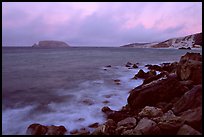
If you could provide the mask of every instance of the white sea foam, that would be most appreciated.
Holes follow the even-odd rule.
[[[36,113],[31,110],[36,106],[28,106],[24,108],[16,109],[10,109],[3,111],[3,134],[25,134],[27,128],[30,124],[35,123],[39,123],[45,125],[62,125],[66,127],[69,131],[82,128],[94,123],[97,122],[101,124],[105,121],[105,115],[101,112],[101,108],[105,106],[109,106],[112,110],[119,110],[123,106],[127,104],[127,99],[130,90],[137,86],[141,84],[143,80],[141,79],[136,80],[132,79],[137,72],[138,72],[140,68],[136,69],[129,69],[125,67],[115,66],[116,67],[109,68],[107,72],[102,69],[98,69],[102,76],[101,79],[92,81],[90,80],[83,82],[79,86],[72,89],[59,89],[56,93],[63,97],[69,95],[74,97],[62,103],[50,102],[47,106],[52,111],[48,113]],[[120,80],[120,85],[118,85],[114,82],[115,78]],[[142,68],[147,71],[143,66]],[[33,112],[32,116],[29,115]]]

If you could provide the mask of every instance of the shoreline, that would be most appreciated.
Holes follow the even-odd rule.
[[[45,129],[45,132],[51,128],[53,134],[67,134],[67,132],[73,135],[141,135],[153,135],[157,134],[161,135],[168,134],[172,135],[181,134],[194,134],[192,135],[202,134],[200,122],[202,113],[200,108],[202,107],[201,101],[199,100],[202,96],[200,93],[202,88],[200,71],[202,72],[199,67],[202,66],[202,55],[195,53],[185,53],[187,54],[182,56],[179,62],[168,63],[164,63],[161,66],[157,65],[152,65],[146,64],[146,67],[151,71],[145,72],[139,71],[135,76],[134,75],[135,79],[140,78],[144,78],[143,84],[138,86],[131,90],[127,100],[128,103],[119,110],[111,110],[109,107],[105,106],[101,109],[106,116],[107,121],[102,124],[94,123],[89,126],[94,128],[93,132],[88,131],[87,128],[77,129],[73,131],[69,131],[69,127],[66,131],[64,127],[53,126],[52,128],[49,126],[38,125],[32,126],[30,125],[27,131],[27,134],[36,134],[36,127]],[[188,104],[183,106],[181,102],[185,99],[189,99],[191,96],[185,97],[187,92],[192,95],[199,95],[199,99],[194,101],[193,105],[189,106]],[[188,74],[183,74],[183,71],[181,71],[183,65],[187,65],[192,72],[193,70],[193,76]],[[191,63],[183,64],[183,59]],[[162,72],[158,74],[155,74],[155,70],[156,71]],[[194,119],[189,119],[192,114]],[[195,60],[198,64],[194,64]],[[193,64],[192,64],[191,60],[193,60]],[[185,102],[189,103],[188,100]],[[168,92],[164,91],[167,90]]]

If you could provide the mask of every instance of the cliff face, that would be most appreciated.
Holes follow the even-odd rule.
[[[198,34],[194,34],[183,37],[176,38],[172,38],[161,42],[155,43],[144,43],[139,45],[134,43],[132,44],[130,44],[123,46],[120,47],[127,47],[144,48],[177,48],[175,49],[184,48],[201,48],[202,46],[202,33],[196,33]]]
[[[198,48],[202,46],[202,33],[198,33],[196,34],[190,35],[183,37],[178,38],[174,38],[167,40],[163,42],[161,42],[157,44],[152,46],[154,48],[189,48],[187,47],[194,48]]]
[[[39,44],[35,44],[31,47],[34,47],[39,48],[37,47],[46,48],[57,48],[61,47],[59,48],[64,47],[70,47],[67,43],[60,41],[56,41],[50,40],[48,41],[40,41]]]

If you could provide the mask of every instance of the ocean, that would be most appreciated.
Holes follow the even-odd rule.
[[[106,120],[105,116],[101,111],[102,106],[108,106],[114,110],[118,110],[127,103],[127,99],[130,90],[139,85],[144,81],[141,79],[132,79],[137,72],[141,69],[149,71],[143,66],[147,64],[156,64],[179,61],[180,57],[187,52],[197,52],[202,54],[202,50],[155,49],[135,48],[82,47],[77,47],[53,49],[23,48],[24,47],[14,48],[2,48],[2,135],[26,134],[26,130],[29,125],[35,123],[39,123],[45,125],[64,125],[69,131],[85,127],[96,122],[102,123]],[[125,66],[127,62],[138,63],[139,68],[135,69],[129,69]],[[120,84],[116,84],[113,80],[120,80]],[[111,65],[111,67],[106,67],[107,65]],[[90,128],[89,131],[94,130]]]

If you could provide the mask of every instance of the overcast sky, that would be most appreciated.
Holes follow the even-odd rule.
[[[66,42],[71,46],[119,46],[130,43],[137,42],[152,42],[165,40],[169,38],[182,36],[202,32],[202,2],[162,2],[164,3],[156,2],[126,2],[69,2],[33,2],[35,3],[27,2],[2,2],[2,32],[3,46],[31,46],[35,43],[37,43],[42,40],[58,40]]]

